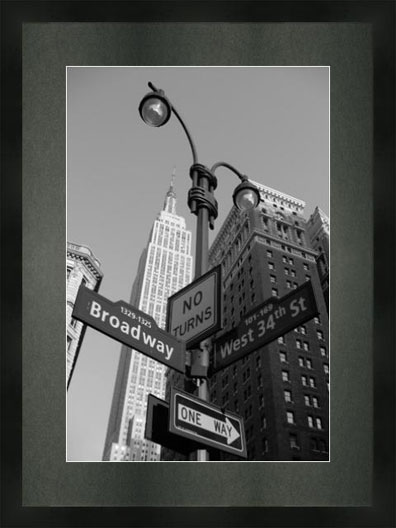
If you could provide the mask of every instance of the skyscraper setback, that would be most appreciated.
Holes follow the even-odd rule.
[[[176,199],[173,174],[170,187],[166,195],[163,208],[155,221],[149,237],[149,241],[140,258],[137,275],[133,284],[130,303],[144,312],[152,316],[160,328],[165,328],[167,301],[168,297],[189,283],[192,277],[191,232],[186,229],[185,219],[176,214]],[[122,345],[110,414],[103,456],[103,460],[118,461],[137,461],[142,460],[155,461],[160,459],[160,446],[144,439],[147,401],[149,392],[160,398],[164,398],[166,367],[142,354]]]

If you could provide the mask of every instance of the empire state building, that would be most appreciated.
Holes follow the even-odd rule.
[[[133,349],[122,345],[103,455],[103,460],[112,461],[156,461],[160,459],[160,445],[144,440],[144,433],[148,393],[164,399],[166,380],[165,374],[167,367]],[[133,284],[130,303],[154,318],[159,327],[165,328],[167,301],[168,297],[191,282],[192,276],[191,234],[186,228],[185,220],[176,214],[176,199],[173,174],[169,190],[166,195],[163,208],[156,218],[149,237],[148,245],[143,251],[139,261],[138,272]]]

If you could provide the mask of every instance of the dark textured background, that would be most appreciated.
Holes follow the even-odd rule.
[[[237,24],[223,23],[144,23],[136,24],[30,23],[24,25],[23,36],[23,456],[23,504],[38,506],[360,506],[371,504],[373,445],[372,343],[373,261],[372,129],[373,109],[371,32],[368,24],[329,23]],[[65,165],[65,65],[331,65],[331,463],[299,463],[157,464],[65,463],[65,422],[64,363],[65,299],[64,285],[66,209]]]

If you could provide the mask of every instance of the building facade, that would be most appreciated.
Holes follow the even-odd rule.
[[[210,399],[212,403],[238,414],[243,418],[246,436],[248,460],[296,461],[301,460],[324,461],[329,459],[329,334],[327,302],[322,273],[318,264],[323,253],[326,257],[328,282],[329,242],[329,221],[318,208],[307,222],[304,216],[305,202],[254,182],[260,190],[260,205],[255,209],[243,214],[233,207],[210,248],[209,256],[210,266],[222,265],[223,327],[218,336],[237,326],[247,312],[272,297],[281,298],[308,280],[312,283],[319,312],[318,316],[269,344],[256,350],[210,377]],[[187,460],[182,455],[163,449],[163,460]],[[218,451],[211,454],[211,460],[237,460],[236,457]],[[183,381],[178,373],[169,373],[168,393],[171,384],[183,386]],[[190,383],[190,392],[195,387]]]
[[[67,340],[66,363],[66,379],[67,387],[69,386],[81,346],[82,341],[85,333],[86,325],[72,318],[72,314],[78,291],[81,285],[93,290],[98,291],[103,275],[100,262],[93,254],[91,250],[86,246],[71,243],[67,242],[67,266],[66,289],[66,316]]]
[[[317,261],[319,276],[323,291],[327,308],[328,311],[329,307],[329,274],[330,252],[330,241],[329,237],[330,231],[330,226],[328,217],[316,206],[314,213],[311,215],[307,224],[307,231],[313,248],[318,252]]]
[[[241,214],[233,207],[210,249],[210,265],[222,265],[223,295],[223,333],[237,325],[247,312],[271,297],[282,297],[306,281],[312,282],[319,313],[317,317],[238,361],[214,375],[210,383],[211,401],[237,413],[244,418],[248,456],[248,460],[329,460],[329,338],[328,313],[318,266],[319,248],[316,241],[312,239],[312,216],[309,222],[303,217],[305,205],[302,201],[254,182],[260,190],[261,202],[255,210]],[[321,229],[321,245],[328,247],[329,230]],[[220,454],[219,460],[232,460],[231,456]]]
[[[125,346],[122,346],[110,414],[103,456],[103,460],[116,461],[157,461],[160,457],[160,446],[144,439],[144,434],[148,393],[163,399],[165,394],[166,367],[146,356]],[[138,272],[133,285],[130,301],[132,305],[153,317],[159,327],[165,328],[167,301],[168,297],[189,283],[192,277],[191,232],[186,229],[185,219],[176,214],[176,197],[172,181],[162,210],[155,221],[149,237],[149,242],[139,261]]]

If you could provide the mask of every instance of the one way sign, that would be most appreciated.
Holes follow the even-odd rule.
[[[243,458],[247,458],[243,421],[241,417],[228,411],[223,412],[220,408],[173,387],[172,386],[171,393],[169,421],[169,430],[173,433],[196,441],[201,443],[233,454]]]

